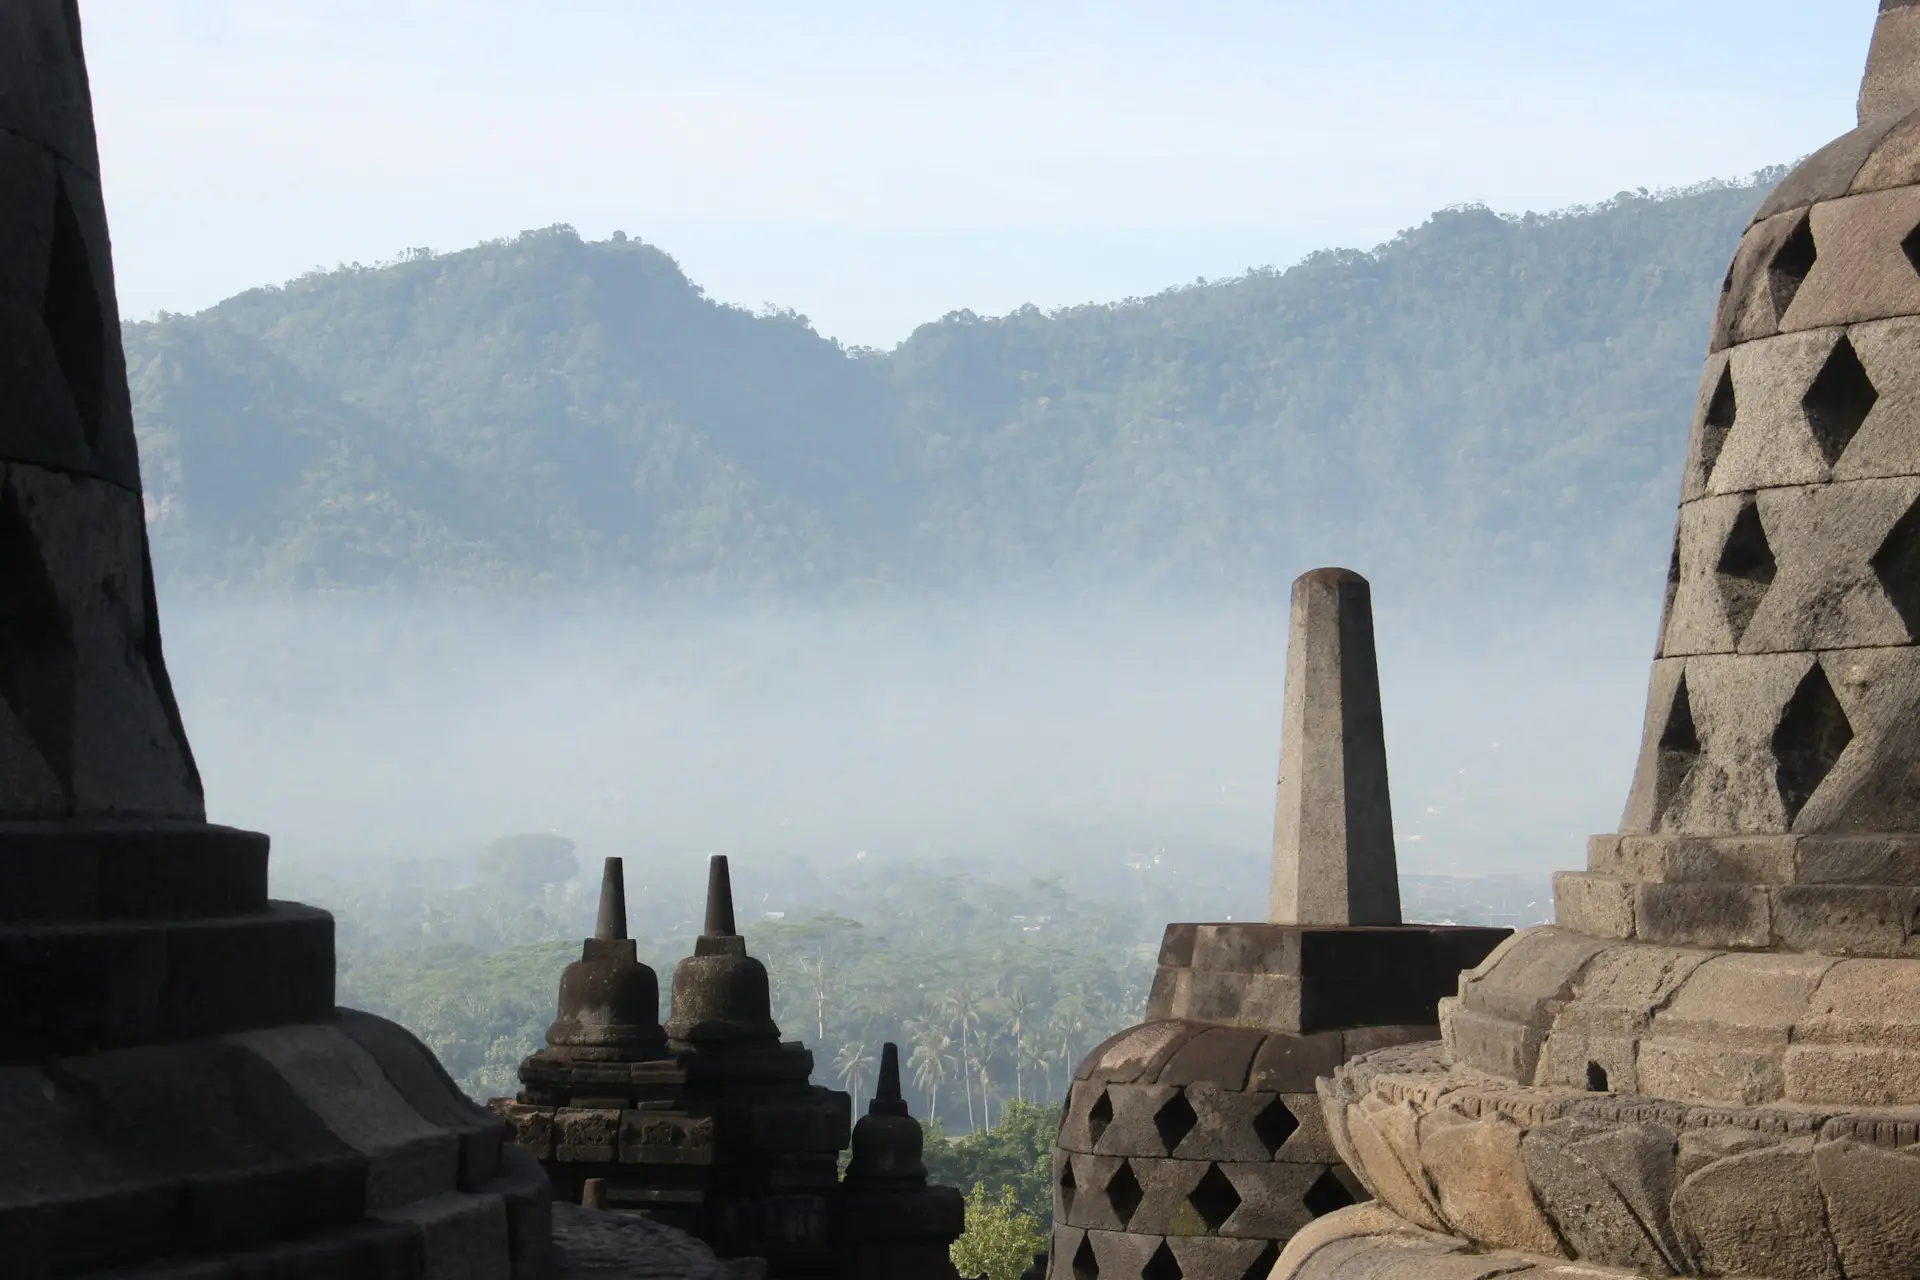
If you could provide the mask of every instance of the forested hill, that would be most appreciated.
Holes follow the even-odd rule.
[[[1312,563],[1341,562],[1407,584],[1580,593],[1652,583],[1664,567],[1680,454],[1708,319],[1725,263],[1761,190],[1751,184],[1616,201],[1563,215],[1505,218],[1479,208],[1446,211],[1372,252],[1322,252],[1295,266],[1104,305],[986,318],[960,312],[923,326],[893,352],[841,349],[792,313],[752,313],[710,301],[663,250],[623,237],[587,243],[566,228],[253,290],[196,315],[128,325],[126,340],[159,567],[176,584],[365,588],[521,584],[677,585],[830,594],[936,590],[985,581],[1121,583],[1266,596]]]

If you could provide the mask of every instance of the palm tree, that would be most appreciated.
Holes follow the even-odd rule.
[[[930,1121],[938,1117],[938,1091],[957,1068],[950,1037],[929,1022],[917,1022],[908,1066],[914,1071],[915,1084],[928,1096],[928,1116]]]
[[[958,986],[939,1000],[939,1009],[958,1030],[961,1062],[971,1063],[971,1033],[979,1018],[979,999],[967,980],[963,979]],[[965,1090],[969,1130],[975,1126],[971,1082],[971,1072],[962,1075]]]
[[[1021,1047],[1025,1041],[1034,1005],[1022,987],[1015,987],[1003,1000],[1002,1028],[1013,1046],[1012,1058],[1015,1072],[1016,1098],[1024,1103],[1024,1062]]]
[[[858,1115],[864,1086],[875,1063],[875,1058],[867,1049],[865,1045],[857,1042],[848,1042],[841,1049],[834,1059],[834,1067],[840,1082],[853,1096],[853,1110]]]

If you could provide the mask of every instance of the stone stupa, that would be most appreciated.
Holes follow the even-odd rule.
[[[1766,198],[1740,244],[1721,297],[1687,447],[1677,533],[1638,762],[1619,832],[1591,840],[1586,871],[1558,877],[1556,924],[1517,936],[1468,976],[1442,1010],[1445,1044],[1384,1050],[1348,1064],[1320,1086],[1329,1130],[1344,1160],[1377,1198],[1314,1223],[1291,1242],[1273,1275],[1291,1280],[1622,1274],[1845,1280],[1915,1276],[1920,1265],[1920,109],[1920,5],[1883,0],[1859,103],[1860,127],[1810,157]]]
[[[1054,1155],[1055,1210],[1047,1275],[1059,1280],[1263,1280],[1293,1233],[1366,1195],[1342,1164],[1322,1122],[1314,1082],[1349,1057],[1386,1045],[1437,1038],[1437,1006],[1463,969],[1479,964],[1510,930],[1402,922],[1369,584],[1350,570],[1320,569],[1293,584],[1267,919],[1167,926],[1144,1022],[1095,1048],[1080,1065],[1070,1089]]]
[[[333,919],[323,911],[267,899],[268,837],[206,823],[202,787],[163,659],[79,16],[74,0],[0,0],[0,312],[7,333],[0,365],[0,1014],[0,1272],[13,1280],[58,1276],[400,1278],[452,1275],[518,1280],[542,1274],[549,1235],[544,1178],[529,1159],[502,1150],[504,1129],[465,1099],[420,1042],[392,1023],[334,1008]]]

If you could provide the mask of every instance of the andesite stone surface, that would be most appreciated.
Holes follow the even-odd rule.
[[[1345,1168],[1322,1116],[1315,1085],[1350,1057],[1389,1045],[1438,1039],[1437,1006],[1463,969],[1475,966],[1509,934],[1508,930],[1401,924],[1368,585],[1349,570],[1319,570],[1301,577],[1293,592],[1273,867],[1272,921],[1168,925],[1144,1022],[1099,1046],[1081,1063],[1069,1093],[1054,1157],[1055,1215],[1047,1274],[1057,1280],[1186,1277],[1196,1280],[1261,1280],[1274,1265],[1283,1243],[1315,1219],[1366,1198],[1367,1190]]]
[[[545,1046],[522,1061],[520,1094],[490,1104],[511,1128],[515,1144],[545,1167],[560,1199],[609,1211],[638,1213],[698,1236],[726,1259],[763,1258],[772,1277],[838,1277],[845,1266],[833,1214],[842,1192],[836,1165],[851,1136],[849,1095],[810,1084],[813,1055],[797,1042],[783,1042],[772,1018],[768,974],[735,929],[729,863],[717,856],[710,863],[705,930],[674,972],[669,1017],[661,1024],[658,981],[628,937],[621,860],[607,859],[596,932],[561,978],[557,1014]]]
[[[1345,569],[1318,569],[1293,583],[1284,695],[1284,712],[1270,888],[1269,921],[1289,925],[1399,925],[1401,918],[1382,712],[1372,621],[1370,586],[1363,577]]]
[[[0,1273],[26,1280],[63,1276],[239,1280],[243,1277],[529,1280],[545,1274],[550,1237],[546,1180],[532,1160],[503,1146],[504,1128],[463,1097],[423,1045],[395,1024],[334,1007],[333,919],[322,911],[267,899],[268,837],[207,823],[200,778],[164,664],[79,16],[74,0],[0,0],[0,317],[8,356],[0,362],[0,1030],[0,1124],[9,1152],[0,1180]]]
[[[1812,155],[1765,199],[1735,256],[1719,305],[1688,440],[1676,537],[1640,752],[1619,831],[1590,841],[1586,869],[1556,878],[1556,924],[1516,936],[1469,974],[1440,1009],[1444,1044],[1385,1049],[1344,1064],[1318,1086],[1330,1139],[1375,1200],[1319,1221],[1288,1244],[1276,1278],[1636,1274],[1844,1280],[1911,1275],[1920,1251],[1920,741],[1920,396],[1920,5],[1884,0],[1862,85],[1859,128]]]

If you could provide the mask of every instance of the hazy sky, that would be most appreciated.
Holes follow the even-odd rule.
[[[243,288],[344,261],[384,259],[411,245],[446,249],[562,221],[597,239],[618,228],[666,248],[719,299],[793,306],[845,341],[891,345],[919,322],[962,307],[985,312],[1121,297],[1340,245],[1371,246],[1446,204],[1480,200],[1503,210],[1544,209],[1756,169],[1800,156],[1847,127],[1875,7],[1871,0],[1443,0],[1104,0],[968,0],[680,0],[83,0],[124,314],[196,310]]]

